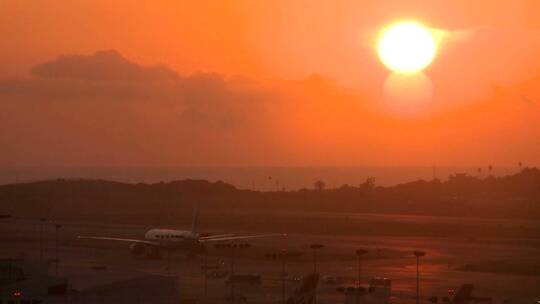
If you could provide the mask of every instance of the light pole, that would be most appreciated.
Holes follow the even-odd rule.
[[[313,251],[314,270],[314,273],[318,273],[317,260],[317,253],[318,249],[324,248],[324,245],[320,244],[311,244],[310,247]]]
[[[235,278],[234,273],[235,267],[234,269],[235,260],[235,256],[237,244],[235,243],[232,244],[231,264],[231,272],[230,276],[231,284],[231,302],[234,303],[235,303]]]
[[[207,269],[208,271],[207,256],[207,251],[205,246],[203,245],[202,249],[203,253],[204,273],[204,294],[205,304],[207,303],[207,292],[208,288],[207,287],[208,276]]]
[[[40,218],[39,221],[39,233],[40,251],[40,255],[39,257],[41,262],[43,259],[44,251],[43,232],[43,226],[46,220],[45,218]]]
[[[362,271],[361,264],[361,260],[362,256],[366,254],[368,251],[364,249],[357,249],[356,252],[358,264],[358,277],[357,281],[358,281],[357,285],[356,298],[356,303],[359,304],[360,300],[360,295],[361,277]]]
[[[266,254],[267,257],[274,260],[281,259],[281,269],[282,291],[282,302],[285,304],[286,302],[286,279],[287,275],[286,270],[286,260],[289,258],[293,257],[293,254],[286,249],[282,249],[281,251],[276,253],[276,252]]]
[[[314,273],[317,274],[318,274],[317,261],[317,253],[318,249],[324,248],[324,245],[320,244],[311,244],[310,247],[313,251],[314,265]],[[317,302],[317,289],[314,290],[314,295],[313,300],[314,304],[318,303]]]
[[[59,274],[59,229],[63,226],[59,224],[55,224],[55,246],[56,248],[55,271],[57,278]]]
[[[417,272],[416,281],[416,304],[419,304],[420,299],[419,284],[420,277],[419,268],[419,263],[420,257],[422,257],[426,255],[426,253],[425,252],[416,250],[412,253],[415,255],[416,259],[416,268]]]
[[[169,243],[167,245],[167,273],[169,277],[171,274],[171,251]]]
[[[248,243],[236,243],[233,239],[233,242],[228,244],[216,244],[215,247],[217,248],[221,248],[229,250],[230,248],[230,269],[229,278],[226,283],[230,285],[230,300],[233,304],[236,302],[235,293],[235,280],[236,282],[235,273],[235,264],[236,252],[237,248],[243,249],[251,247]]]
[[[280,254],[282,261],[282,269],[281,273],[282,281],[282,303],[285,304],[286,302],[285,295],[286,291],[285,276],[286,276],[285,267],[286,260],[288,253],[286,249],[282,249],[280,253]]]

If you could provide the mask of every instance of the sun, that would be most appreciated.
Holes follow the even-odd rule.
[[[419,22],[413,21],[404,21],[393,24],[382,30],[378,42],[378,55],[383,64],[392,71],[400,73],[413,73],[421,71],[429,65],[433,60],[436,54],[437,48],[435,40],[429,29]]]

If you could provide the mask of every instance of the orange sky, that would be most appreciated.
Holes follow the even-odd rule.
[[[14,1],[0,1],[0,107],[0,144],[6,148],[0,155],[0,165],[387,165],[513,165],[519,161],[540,166],[540,72],[540,3],[536,1],[134,1]],[[374,44],[377,32],[386,24],[403,18],[416,18],[445,34],[438,55],[425,73],[432,91],[429,101],[410,115],[397,114],[398,105],[385,99],[384,86],[390,73],[377,59]],[[181,75],[183,81],[155,79],[145,74],[143,82],[71,78],[32,73],[33,67],[50,62],[69,72],[81,68],[56,61],[61,54],[87,55],[88,65],[96,63],[91,55],[100,50],[114,50],[138,69],[162,63]],[[114,67],[117,57],[109,55],[107,63]]]

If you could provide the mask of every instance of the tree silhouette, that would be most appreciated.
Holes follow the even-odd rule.
[[[314,184],[315,191],[316,190],[320,191],[324,190],[326,185],[324,181],[320,180],[317,180]]]
[[[0,211],[0,222],[5,214],[52,218],[61,217],[77,218],[82,213],[96,219],[116,215],[129,217],[150,225],[153,218],[160,219],[168,225],[177,225],[175,214],[189,214],[193,208],[193,202],[200,201],[213,210],[222,211],[237,209],[256,211],[264,214],[267,210],[308,211],[318,211],[339,210],[345,212],[377,212],[426,215],[464,215],[477,217],[516,218],[540,219],[540,169],[523,165],[522,171],[511,175],[489,176],[482,178],[461,173],[451,174],[448,179],[431,181],[419,180],[391,186],[375,185],[375,178],[368,178],[358,186],[345,186],[329,190],[322,180],[311,180],[315,188],[298,190],[290,189],[286,192],[265,193],[260,191],[246,191],[222,182],[210,182],[202,180],[190,180],[136,184],[96,180],[63,179],[20,184],[0,185],[0,201],[3,207]],[[484,175],[488,169],[487,164],[482,170]],[[42,205],[36,209],[36,203]]]
[[[364,183],[360,184],[360,189],[361,189],[365,191],[370,191],[374,189],[375,187],[376,178],[374,177],[368,177]]]

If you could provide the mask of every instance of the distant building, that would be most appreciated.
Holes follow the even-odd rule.
[[[154,275],[146,275],[77,291],[70,288],[67,279],[48,275],[49,264],[45,262],[27,261],[20,259],[0,259],[0,303],[19,304],[31,304],[50,303],[61,304],[68,303],[72,304],[83,303],[118,304],[127,303],[180,304],[177,279],[173,277]]]
[[[48,274],[49,266],[48,262],[30,261],[26,261],[22,259],[0,259],[0,299],[5,303],[41,303],[45,299],[54,296],[65,295],[68,291],[68,283],[66,279],[54,277]]]

